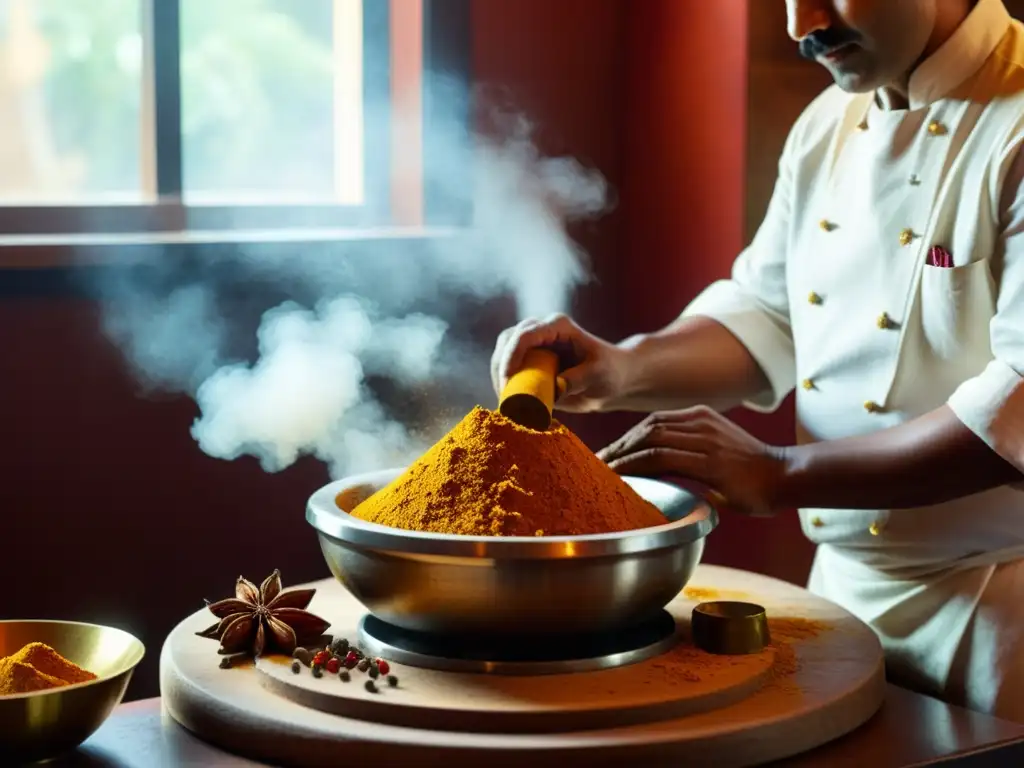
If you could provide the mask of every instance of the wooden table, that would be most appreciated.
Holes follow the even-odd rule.
[[[822,748],[776,765],[797,768],[810,768],[827,765],[831,768],[907,768],[928,765],[955,766],[965,768],[1024,765],[1024,726],[975,713],[890,685],[886,702],[879,714],[856,732]],[[261,764],[229,755],[198,740],[161,712],[160,699],[155,698],[121,705],[99,731],[74,754],[49,765],[83,768],[170,768],[203,767],[252,768]]]

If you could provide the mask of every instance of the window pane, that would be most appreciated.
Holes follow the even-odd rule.
[[[361,157],[362,132],[351,127],[361,124],[362,0],[182,0],[182,48],[181,52],[184,194],[189,203],[286,202],[359,202],[362,196],[360,168],[337,174],[342,158]]]
[[[143,55],[139,0],[0,0],[0,201],[17,204],[38,202],[101,203],[109,200],[139,202],[141,196],[140,114]]]

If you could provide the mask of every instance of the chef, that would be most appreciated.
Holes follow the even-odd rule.
[[[563,317],[524,321],[500,335],[491,366],[497,390],[531,347],[553,347],[566,353],[560,409],[574,412],[628,410],[653,413],[600,455],[621,473],[691,477],[720,493],[733,509],[757,515],[798,507],[804,533],[818,545],[809,587],[872,625],[885,648],[890,679],[976,710],[1024,723],[1024,360],[1024,109],[1024,29],[997,0],[787,0],[789,31],[804,55],[826,66],[836,81],[802,113],[785,143],[772,200],[759,232],[735,262],[730,279],[711,284],[669,327],[612,345]],[[769,412],[796,389],[797,446],[767,446],[719,414],[738,405]]]

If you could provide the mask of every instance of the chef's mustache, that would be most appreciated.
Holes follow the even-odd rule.
[[[799,51],[802,57],[813,60],[843,45],[859,41],[860,37],[855,31],[838,27],[830,27],[815,32],[802,39],[799,44]]]

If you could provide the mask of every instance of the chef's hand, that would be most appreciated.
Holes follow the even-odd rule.
[[[621,475],[656,476],[674,475],[698,481],[722,496],[731,509],[755,516],[769,515],[777,511],[778,494],[786,469],[785,449],[764,444],[718,413],[704,406],[680,411],[654,413],[597,455]]]
[[[563,411],[584,412],[600,410],[610,398],[617,396],[623,387],[626,365],[624,359],[627,353],[615,345],[605,341],[582,329],[568,316],[554,315],[545,319],[528,319],[500,333],[491,361],[491,375],[495,392],[499,397],[509,377],[520,369],[526,352],[535,348],[549,348],[558,353],[561,364],[560,377],[566,386],[555,406]]]

